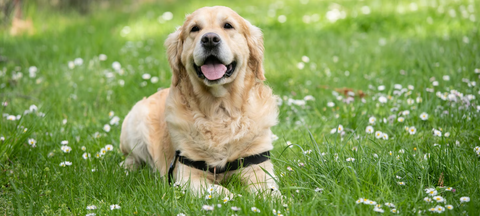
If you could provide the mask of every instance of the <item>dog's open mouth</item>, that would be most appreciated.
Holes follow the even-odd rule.
[[[231,63],[228,65],[223,64],[217,57],[213,56],[209,56],[204,62],[204,64],[200,66],[197,66],[194,62],[194,67],[197,73],[198,77],[202,79],[206,79],[210,81],[214,81],[219,80],[225,77],[230,77],[233,73],[235,71],[236,63],[235,61]]]

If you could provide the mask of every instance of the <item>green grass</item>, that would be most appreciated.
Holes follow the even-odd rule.
[[[310,0],[307,4],[291,1],[267,1],[210,2],[184,1],[151,4],[117,5],[94,10],[84,17],[72,11],[59,12],[50,8],[27,4],[24,14],[34,20],[35,34],[13,37],[8,34],[8,25],[0,29],[2,40],[0,55],[8,59],[0,63],[0,101],[9,105],[0,107],[2,114],[22,115],[21,120],[11,121],[4,117],[0,120],[0,135],[6,139],[0,143],[0,213],[7,215],[84,215],[91,212],[98,214],[185,215],[250,215],[254,206],[261,210],[260,215],[271,215],[274,208],[287,215],[374,215],[373,206],[354,203],[361,197],[381,203],[392,202],[401,214],[410,215],[437,206],[436,202],[428,203],[423,200],[427,195],[424,189],[435,187],[447,203],[455,208],[442,214],[455,215],[466,213],[477,216],[480,206],[480,161],[474,150],[475,146],[480,146],[479,75],[474,69],[480,68],[479,2],[471,0],[447,1],[420,1],[413,5],[408,1],[341,1],[336,3]],[[124,159],[119,150],[120,125],[113,125],[110,132],[105,132],[102,127],[110,122],[109,111],[123,119],[136,101],[170,85],[170,73],[163,43],[167,35],[183,22],[184,15],[206,5],[227,5],[263,30],[265,39],[265,65],[267,84],[284,100],[280,108],[279,124],[272,130],[279,138],[274,144],[273,159],[281,193],[286,197],[283,202],[273,197],[249,194],[235,179],[226,185],[232,192],[243,195],[210,212],[201,210],[202,205],[222,204],[221,196],[208,200],[195,198],[189,192],[168,186],[160,176],[147,168],[127,174],[117,165]],[[388,134],[389,140],[376,139],[374,134],[366,134],[365,129],[371,116],[375,116],[377,120],[373,127]],[[342,102],[348,96],[331,93],[342,88],[365,92],[364,102],[356,95],[352,103]],[[443,100],[437,94],[453,91],[476,97],[468,102],[457,97],[457,101]],[[326,18],[326,13],[335,9],[345,12],[346,17],[333,23]],[[301,106],[288,104],[288,99],[301,99],[310,94],[316,99]],[[107,144],[113,144],[115,150],[98,159],[94,155]],[[156,19],[166,11],[174,13],[172,20],[161,23]],[[159,78],[158,83],[144,82],[142,76],[145,72]],[[68,140],[72,151],[64,154],[60,149],[62,140]],[[68,62],[81,57],[84,63],[70,70]],[[124,70],[122,75],[112,69],[113,61],[118,61]],[[343,135],[329,133],[340,124],[347,132]],[[413,136],[404,130],[404,126],[415,126],[418,130]],[[38,67],[36,77],[30,79],[28,69],[32,66]],[[23,115],[33,103],[39,108],[37,112]],[[403,110],[410,110],[403,123],[397,120]],[[83,160],[81,146],[92,155],[91,159]],[[319,20],[305,23],[304,19],[318,13]],[[395,83],[406,89],[400,96],[395,93]],[[434,128],[450,135],[438,137],[432,134]],[[442,180],[443,185],[453,187],[456,192],[449,192],[439,187]],[[407,99],[422,98],[422,103],[408,104]],[[126,25],[132,30],[128,35],[120,35]],[[27,143],[30,137],[37,141],[35,149]],[[122,209],[110,211],[110,204],[119,204]],[[470,202],[460,204],[460,197],[469,196]],[[298,69],[303,56],[311,60]],[[419,116],[423,111],[430,115],[424,122]],[[106,61],[99,61],[98,56],[103,53],[109,57]],[[60,167],[62,161],[72,161],[72,166]],[[389,98],[386,104],[378,102],[381,95]],[[277,20],[281,14],[288,18],[284,24]],[[371,12],[362,14],[362,6],[368,6]],[[96,205],[98,210],[86,210],[87,205]],[[241,207],[241,212],[232,212],[231,206]],[[387,88],[382,91],[376,90],[381,84]],[[384,206],[385,214],[390,214],[389,207]],[[444,74],[450,76],[449,82],[443,79]],[[355,162],[347,162],[346,158],[355,158]],[[328,102],[335,102],[333,107],[326,106]],[[287,142],[294,144],[289,149]]]

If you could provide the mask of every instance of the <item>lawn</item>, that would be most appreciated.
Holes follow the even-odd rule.
[[[438,0],[408,1],[402,0],[328,1],[312,0],[288,1],[171,1],[156,3],[95,3],[89,13],[81,15],[74,10],[54,8],[30,2],[24,6],[24,15],[32,19],[35,30],[32,34],[10,36],[8,24],[0,27],[0,97],[2,117],[0,121],[0,213],[7,215],[85,215],[91,213],[99,215],[273,215],[362,215],[389,214],[414,215],[419,214],[478,215],[480,211],[480,2],[473,0],[442,1]],[[265,38],[265,67],[267,83],[280,98],[279,124],[272,129],[277,138],[271,155],[283,200],[263,194],[249,194],[236,178],[225,186],[236,194],[235,198],[225,203],[221,195],[209,199],[197,198],[181,188],[169,186],[164,179],[148,168],[128,173],[118,165],[124,158],[119,149],[119,139],[122,121],[135,102],[169,86],[171,74],[163,45],[166,36],[183,23],[184,16],[198,8],[212,5],[229,6],[262,30]],[[108,145],[112,145],[114,150],[101,152]],[[206,205],[213,206],[214,210],[204,210]],[[115,203],[120,208],[111,210]]]

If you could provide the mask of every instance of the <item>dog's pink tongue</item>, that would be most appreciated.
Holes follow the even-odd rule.
[[[226,73],[227,69],[228,68],[224,65],[218,62],[212,61],[207,62],[202,67],[201,65],[201,70],[207,79],[212,80],[216,80],[221,78]]]

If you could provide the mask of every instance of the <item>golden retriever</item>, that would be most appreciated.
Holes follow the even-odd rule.
[[[195,195],[202,195],[207,187],[230,194],[221,184],[233,175],[239,174],[242,183],[254,192],[276,190],[277,186],[272,163],[268,158],[263,162],[234,170],[217,173],[201,170],[184,164],[175,157],[175,152],[179,151],[181,156],[192,161],[202,161],[210,167],[222,169],[228,162],[273,150],[271,127],[277,124],[278,110],[275,97],[269,87],[264,84],[263,54],[264,50],[261,30],[253,25],[229,8],[220,6],[200,8],[186,17],[184,24],[168,37],[165,42],[168,58],[173,74],[170,88],[162,90],[138,102],[125,118],[122,127],[120,147],[126,158],[122,164],[125,168],[134,169],[145,163],[166,177],[170,164],[175,164],[173,175],[176,184],[187,185]]]

